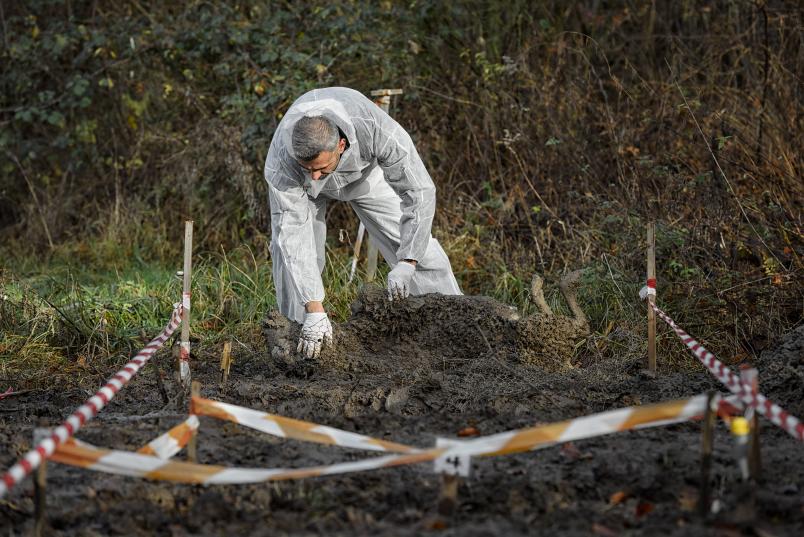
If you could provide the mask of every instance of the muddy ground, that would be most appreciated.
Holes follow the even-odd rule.
[[[721,510],[704,520],[695,513],[700,474],[700,424],[692,423],[607,436],[525,454],[474,461],[472,476],[460,486],[457,513],[440,523],[432,523],[440,482],[427,464],[275,484],[205,487],[168,484],[90,472],[55,464],[48,466],[48,532],[54,535],[506,535],[804,535],[804,446],[763,420],[763,473],[756,500],[756,522],[740,523],[740,484],[729,437],[723,424],[718,424],[711,484]],[[372,290],[360,296],[349,322],[334,327],[337,345],[318,360],[299,359],[293,351],[299,328],[274,314],[265,321],[265,340],[254,347],[235,344],[231,379],[225,392],[217,386],[219,348],[195,349],[194,376],[204,382],[203,396],[422,447],[432,446],[436,436],[453,436],[469,426],[487,434],[633,405],[695,395],[720,386],[701,368],[662,372],[656,380],[642,373],[639,360],[568,365],[554,354],[573,344],[550,332],[550,319],[521,319],[508,307],[485,298],[428,296],[390,305]],[[275,438],[228,423],[202,418],[199,448],[200,462],[253,467],[302,467],[358,459],[372,454]],[[182,419],[175,384],[166,384],[173,400],[166,406],[158,392],[153,365],[147,366],[78,437],[99,446],[134,450]],[[57,424],[88,397],[85,390],[25,394],[0,401],[0,467],[7,468],[29,447],[33,427],[39,423]],[[804,325],[758,359],[763,392],[796,415],[804,415]],[[27,535],[32,526],[32,485],[30,479],[0,502],[0,534]],[[171,359],[165,351],[154,360],[164,370]],[[170,416],[131,420],[150,413]],[[547,351],[538,349],[538,341],[547,341]]]

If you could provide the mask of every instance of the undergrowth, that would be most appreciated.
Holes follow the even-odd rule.
[[[510,1],[403,2],[298,1],[78,3],[32,0],[3,5],[0,87],[0,251],[3,297],[0,322],[0,382],[42,383],[70,381],[120,362],[160,329],[178,297],[182,219],[196,221],[193,334],[202,350],[231,337],[257,348],[260,318],[274,303],[268,251],[269,219],[262,165],[273,131],[294,98],[314,87],[344,85],[367,93],[376,88],[404,87],[390,112],[411,134],[439,190],[434,231],[449,255],[465,293],[489,295],[531,314],[528,283],[534,270],[546,276],[548,301],[563,312],[555,284],[568,269],[587,268],[580,297],[591,318],[594,335],[577,350],[580,365],[618,355],[643,357],[645,308],[635,297],[645,277],[645,223],[656,221],[659,304],[725,361],[751,360],[804,318],[802,187],[802,11],[786,1],[606,2]],[[336,320],[344,320],[358,287],[348,283],[349,241],[358,222],[346,204],[333,204],[328,212],[327,305]],[[685,368],[691,363],[670,333],[660,327],[660,364]]]

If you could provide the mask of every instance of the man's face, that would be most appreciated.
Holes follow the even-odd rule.
[[[312,180],[318,180],[335,171],[339,163],[341,155],[345,149],[345,139],[340,139],[338,146],[335,151],[322,151],[315,159],[305,162],[299,161],[299,164],[309,173]]]

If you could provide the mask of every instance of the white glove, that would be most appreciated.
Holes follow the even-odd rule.
[[[308,358],[318,358],[323,343],[332,344],[333,340],[332,327],[326,312],[316,312],[312,313],[308,312],[305,316],[297,351],[301,353]]]
[[[389,301],[397,300],[401,300],[408,297],[410,290],[410,282],[415,272],[416,268],[414,265],[405,261],[400,261],[391,271],[388,275],[387,282],[387,290]]]

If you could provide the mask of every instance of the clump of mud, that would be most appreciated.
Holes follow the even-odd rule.
[[[455,361],[468,362],[491,357],[509,364],[523,363],[549,370],[567,369],[576,344],[575,329],[570,318],[540,314],[523,319],[515,308],[484,296],[447,296],[435,294],[409,298],[403,301],[388,302],[383,291],[375,286],[365,286],[351,307],[352,315],[347,322],[334,326],[335,345],[324,349],[320,358],[320,365],[356,372],[379,372],[398,369],[402,366],[415,367]],[[289,322],[276,312],[272,312],[264,322],[264,332],[271,355],[290,369],[302,371],[313,364],[297,358],[294,352],[300,329],[298,324]]]
[[[800,418],[804,416],[804,326],[803,324],[783,337],[778,346],[773,349],[762,352],[757,362],[757,367],[760,373],[760,391],[773,401],[781,403],[789,412]],[[785,407],[784,401],[788,403]]]

